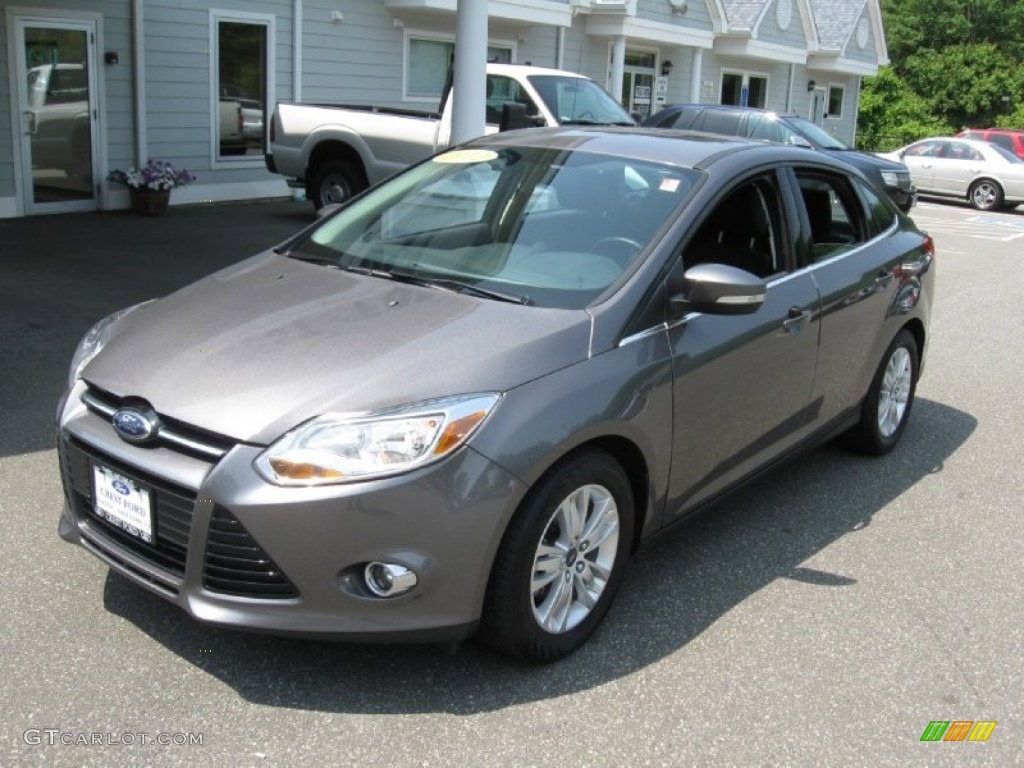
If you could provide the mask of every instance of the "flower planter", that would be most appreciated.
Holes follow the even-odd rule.
[[[154,216],[162,214],[168,208],[171,190],[153,190],[130,188],[130,194],[133,211],[137,214]]]

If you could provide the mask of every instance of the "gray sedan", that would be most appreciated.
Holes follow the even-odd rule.
[[[512,655],[550,661],[580,647],[606,614],[637,547],[791,454],[838,434],[859,451],[881,455],[895,446],[907,425],[925,353],[934,276],[932,242],[848,165],[795,148],[675,132],[571,127],[504,133],[445,152],[375,187],[287,242],[158,300],[127,308],[99,322],[83,339],[71,364],[67,393],[59,406],[61,471],[67,500],[58,531],[132,581],[215,626],[358,640],[457,640],[476,632]]]

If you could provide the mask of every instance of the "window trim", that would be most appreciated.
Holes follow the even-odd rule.
[[[829,82],[828,89],[826,96],[826,118],[838,120],[843,119],[845,111],[845,97],[846,85],[839,83],[835,83]],[[841,92],[839,102],[840,108],[839,112],[834,114],[830,110],[833,90]]]
[[[762,71],[750,70],[745,70],[723,67],[720,71],[719,75],[718,104],[725,106],[737,106],[768,109],[768,97],[771,82],[770,73]],[[739,75],[741,78],[741,88],[745,86],[748,90],[748,104],[726,105],[721,100],[725,75]],[[764,105],[750,105],[749,100],[750,77],[762,78],[765,82],[765,101]]]
[[[432,104],[436,108],[444,94],[436,96],[425,96],[409,95],[409,88],[408,75],[411,57],[411,43],[413,39],[433,42],[450,43],[454,46],[456,39],[454,34],[415,28],[411,29],[407,28],[403,30],[402,65],[401,70],[401,97],[403,102]],[[517,62],[517,42],[509,39],[488,37],[487,46],[491,47],[509,49],[512,64]]]
[[[264,106],[264,147],[269,148],[268,128],[271,111],[268,107],[276,102],[276,84],[275,80],[276,62],[276,15],[270,14],[210,8],[209,16],[210,101],[209,105],[210,129],[210,170],[246,168],[265,168],[264,154],[253,156],[244,155],[234,158],[220,156],[219,148],[219,103],[220,81],[218,49],[219,45],[219,23],[224,22],[266,26],[266,102]]]

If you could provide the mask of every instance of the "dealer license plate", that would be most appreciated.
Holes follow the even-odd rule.
[[[153,543],[153,521],[150,492],[140,486],[136,481],[105,466],[93,464],[94,488],[94,511],[96,515],[129,534],[147,543]]]

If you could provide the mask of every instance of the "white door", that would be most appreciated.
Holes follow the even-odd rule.
[[[20,133],[22,193],[27,214],[97,209],[96,157],[98,112],[96,94],[95,26],[93,22],[20,17],[15,20],[16,69],[14,73]]]
[[[811,98],[809,119],[818,126],[823,127],[827,100],[826,90],[823,88],[815,88],[812,93]]]

